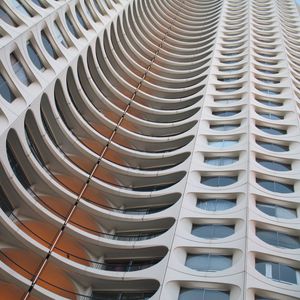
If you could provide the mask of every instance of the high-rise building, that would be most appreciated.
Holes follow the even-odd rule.
[[[0,300],[40,300],[55,299],[102,300],[300,300],[300,20],[295,0],[1,0],[0,8]]]

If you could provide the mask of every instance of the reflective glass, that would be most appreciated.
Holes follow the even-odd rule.
[[[259,102],[267,106],[273,107],[277,107],[282,106],[282,103],[278,102],[276,102],[269,100],[258,100]]]
[[[228,300],[230,299],[229,292],[223,291],[204,289],[195,289],[181,288],[178,300]]]
[[[208,253],[210,254],[189,254],[187,257],[185,265],[190,268],[199,271],[207,272],[211,272],[223,270],[228,268],[232,266],[232,260],[231,256],[218,255],[212,254]]]
[[[210,158],[205,158],[204,162],[211,165],[218,166],[224,166],[232,164],[238,161],[238,158],[234,157],[208,157]]]
[[[19,79],[23,84],[27,86],[31,84],[31,81],[28,76],[23,66],[20,61],[19,61],[14,53],[11,53],[10,58],[13,69],[15,73]]]
[[[291,170],[291,165],[289,164],[280,163],[275,161],[271,161],[262,159],[257,159],[257,162],[263,166],[269,169],[277,171],[287,171]]]
[[[277,115],[270,113],[259,113],[259,115],[267,119],[274,120],[279,120],[283,119],[283,116]]]
[[[226,131],[234,129],[240,126],[236,124],[223,124],[221,125],[211,125],[210,128],[214,130],[221,131]]]
[[[261,210],[263,212],[271,216],[278,217],[278,218],[291,219],[296,218],[297,216],[296,210],[272,204],[262,203],[257,203],[257,208]]]
[[[204,210],[211,211],[223,211],[231,208],[235,206],[236,205],[236,201],[233,199],[197,199],[197,207],[198,207]]]
[[[67,14],[65,14],[66,23],[68,28],[75,38],[76,37],[78,40],[79,36],[71,20]]]
[[[14,94],[8,84],[5,78],[0,73],[0,93],[3,98],[8,102],[10,103],[16,98]]]
[[[1,7],[0,8],[0,17],[3,21],[12,26],[16,27],[17,25],[17,24],[7,12]]]
[[[213,186],[220,187],[229,185],[234,183],[237,182],[237,176],[202,176],[201,179],[201,183],[209,186]]]
[[[213,112],[213,115],[223,117],[229,117],[239,113],[241,111],[215,111],[217,112]]]
[[[32,15],[24,6],[19,0],[10,0],[11,5],[23,15],[28,17],[32,17]]]
[[[56,38],[58,42],[62,44],[65,48],[68,48],[69,47],[68,44],[63,35],[62,32],[56,22],[52,23],[54,24],[53,28],[55,35]]]
[[[41,35],[43,44],[45,48],[49,54],[51,56],[55,59],[59,58],[58,57],[58,56],[52,45],[45,32],[43,31],[42,30]]]
[[[29,40],[27,43],[27,48],[28,54],[33,63],[39,70],[44,71],[45,69],[44,65],[41,60],[33,46],[31,42]]]
[[[234,233],[234,226],[229,226],[218,224],[204,224],[202,225],[193,225],[192,231],[191,233],[196,236],[201,238],[210,239],[215,239],[228,237]]]
[[[32,0],[33,3],[42,8],[46,8],[46,7],[42,1],[40,0]]]
[[[257,126],[257,128],[265,132],[266,133],[274,135],[283,135],[287,133],[287,131],[282,129],[272,128],[274,127],[261,126]]]
[[[300,243],[299,238],[279,232],[274,231],[264,230],[258,229],[256,233],[257,236],[262,240],[267,243],[276,247],[288,249],[296,249],[300,248]]]
[[[290,193],[294,192],[294,187],[293,185],[285,184],[278,182],[267,180],[261,179],[257,179],[257,183],[264,188],[270,191],[280,193]]]
[[[238,140],[212,140],[210,141],[209,139],[208,144],[208,145],[212,146],[216,148],[226,148],[234,145],[238,143]]]
[[[267,142],[257,141],[258,145],[259,145],[268,150],[275,152],[284,152],[289,151],[289,147],[285,145],[276,144]]]
[[[80,23],[83,27],[84,29],[88,30],[88,28],[79,10],[77,6],[75,8],[76,15]]]

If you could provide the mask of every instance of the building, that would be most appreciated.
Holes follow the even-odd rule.
[[[136,299],[187,300],[300,300],[300,104],[300,20],[295,0],[4,0],[0,4],[0,225],[1,238],[0,259],[0,298],[12,300],[76,299],[85,300]]]

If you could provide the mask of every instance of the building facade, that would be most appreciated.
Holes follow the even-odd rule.
[[[300,21],[295,0],[4,0],[0,4],[0,275],[0,298],[12,300],[76,299],[85,300],[143,300],[295,300],[300,298]]]

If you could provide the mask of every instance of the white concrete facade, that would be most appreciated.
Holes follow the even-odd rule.
[[[56,299],[105,300],[111,299],[212,300],[300,300],[300,101],[300,20],[294,0],[3,0],[0,4],[0,247],[0,299]]]

